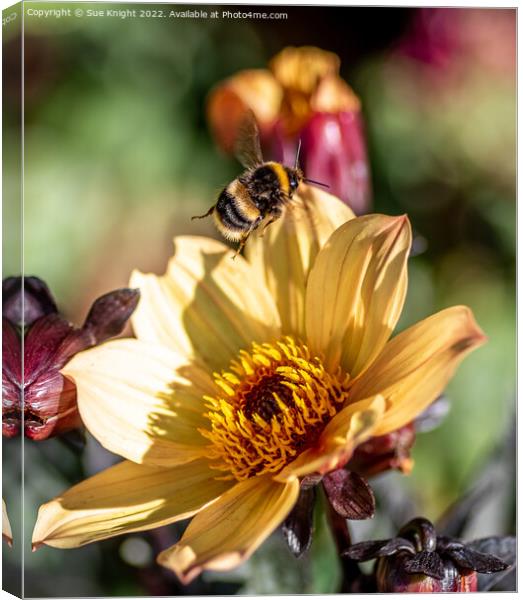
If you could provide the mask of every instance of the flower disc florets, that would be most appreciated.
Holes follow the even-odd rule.
[[[223,478],[240,480],[261,474],[278,472],[306,449],[312,446],[318,439],[325,426],[344,404],[348,397],[349,376],[340,372],[333,374],[327,372],[319,358],[311,355],[307,347],[289,337],[275,343],[253,344],[250,352],[242,350],[238,359],[231,362],[230,370],[214,375],[216,384],[224,394],[205,398],[209,411],[210,429],[201,429],[200,433],[210,440],[209,458],[213,459],[215,469],[229,472]]]

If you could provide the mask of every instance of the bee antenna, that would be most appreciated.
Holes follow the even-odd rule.
[[[300,137],[298,144],[298,146],[296,154],[295,163],[294,168],[296,169],[298,168],[299,156],[301,148],[301,139]]]
[[[314,180],[306,178],[304,178],[303,181],[307,183],[311,183],[317,185],[327,188],[329,188],[331,187],[327,184]]]

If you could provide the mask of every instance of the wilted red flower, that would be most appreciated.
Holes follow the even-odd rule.
[[[360,109],[360,101],[353,91],[339,75],[340,61],[338,55],[313,47],[286,47],[271,60],[268,69],[254,69],[242,71],[216,86],[209,96],[207,109],[208,119],[217,143],[228,153],[233,153],[240,127],[248,111],[252,111],[258,123],[262,144],[270,158],[289,164],[294,164],[299,142],[302,142],[300,157],[306,176],[329,185],[331,193],[342,199],[358,214],[368,212],[370,201],[370,181],[366,148]]]
[[[416,436],[414,422],[383,436],[377,436],[358,446],[347,468],[367,477],[373,476],[391,469],[397,469],[408,475],[412,471],[413,462],[410,456],[410,451],[415,441]]]
[[[395,538],[364,542],[352,545],[343,555],[361,563],[378,557],[375,569],[378,592],[470,592],[477,591],[477,573],[492,573],[505,570],[510,566],[494,556],[475,549],[474,542],[466,543],[454,538],[438,536],[432,523],[425,518],[416,518],[402,527]]]
[[[2,432],[5,437],[13,437],[19,434],[23,423],[24,434],[34,440],[42,440],[82,426],[76,402],[76,388],[73,382],[60,373],[60,369],[78,352],[96,345],[121,332],[139,299],[139,291],[130,289],[120,289],[100,297],[94,302],[82,327],[76,328],[59,314],[54,300],[45,283],[36,277],[11,277],[3,280],[2,397]],[[22,369],[22,338],[24,351],[23,374]]]

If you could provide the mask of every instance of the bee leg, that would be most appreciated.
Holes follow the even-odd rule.
[[[270,220],[265,224],[261,233],[260,236],[262,238],[265,233],[266,229],[274,222],[281,217],[282,213],[282,211],[279,207],[275,207],[272,211]]]
[[[238,247],[232,257],[233,261],[236,257],[242,250],[252,230],[249,230],[241,239]]]
[[[254,222],[248,231],[244,234],[240,240],[239,246],[238,247],[235,253],[232,258],[233,260],[239,254],[245,245],[247,240],[249,236],[258,226],[262,220],[262,216],[259,216]]]
[[[202,219],[212,214],[215,208],[215,205],[213,205],[206,213],[202,215],[196,216],[191,217],[191,220],[198,219]]]

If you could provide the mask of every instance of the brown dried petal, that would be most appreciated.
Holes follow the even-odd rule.
[[[329,500],[334,510],[346,519],[359,520],[370,518],[374,515],[375,509],[375,501],[373,493],[369,485],[365,479],[356,473],[348,471],[344,469],[338,469],[326,475],[323,479],[323,485]]]
[[[138,289],[123,288],[115,290],[100,297],[93,303],[82,329],[92,337],[92,344],[98,344],[113,336],[120,334],[124,328],[129,318],[135,309],[139,300],[140,294]]]
[[[443,580],[445,576],[445,568],[440,556],[437,552],[422,551],[411,557],[404,559],[403,566],[406,572],[412,574],[424,574],[428,576],[439,580]]]
[[[476,551],[465,546],[450,548],[444,552],[456,564],[460,567],[482,573],[492,573],[505,570],[510,566],[496,557],[491,555]]]
[[[477,577],[478,585],[478,591],[488,591],[493,588],[499,591],[515,591],[515,579],[514,574],[516,563],[517,542],[515,536],[490,536],[492,537],[483,538],[467,543],[467,547],[483,553],[494,555],[510,566],[504,571],[496,573],[479,573]]]
[[[313,526],[313,518],[315,494],[315,487],[302,487],[300,493],[297,503],[282,525],[282,531],[289,548],[295,557],[299,558],[308,550],[312,542]]]

